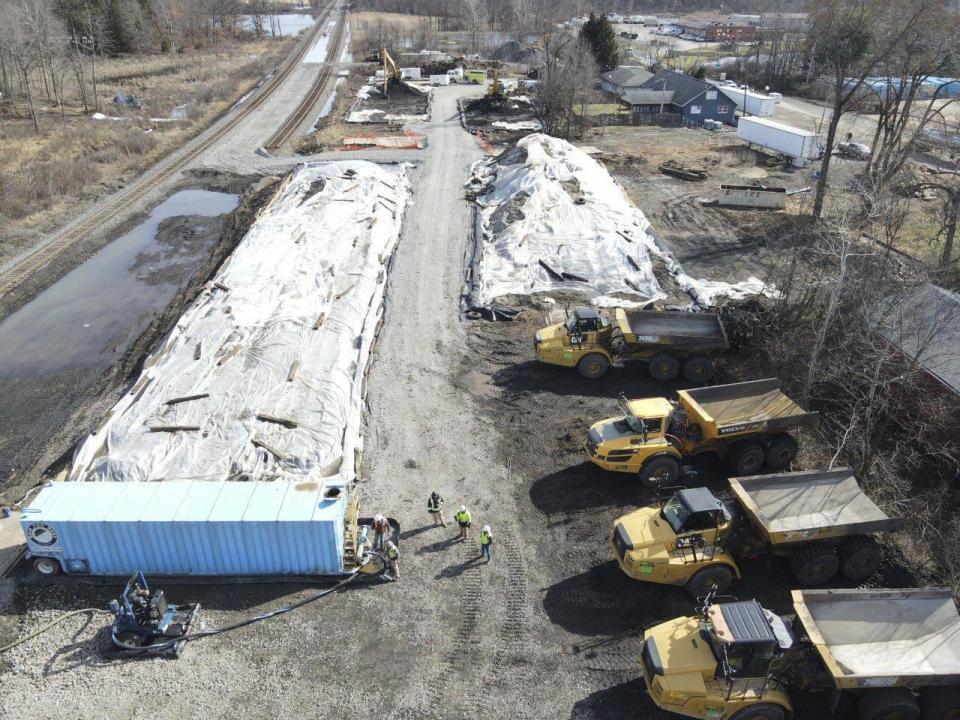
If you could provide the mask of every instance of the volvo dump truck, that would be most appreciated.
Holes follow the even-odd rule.
[[[612,320],[591,308],[577,308],[565,322],[548,326],[535,333],[535,348],[538,359],[543,362],[577,369],[583,377],[593,379],[604,376],[611,364],[633,361],[646,361],[653,379],[669,382],[681,374],[690,382],[703,383],[712,378],[714,373],[713,357],[729,347],[724,328],[718,314],[615,309]]]
[[[729,479],[733,497],[717,497],[708,488],[679,489],[665,502],[653,507],[640,508],[615,520],[610,540],[618,564],[627,575],[640,581],[685,586],[693,596],[703,596],[715,586],[720,593],[726,591],[734,578],[741,579],[740,561],[765,557],[789,558],[791,572],[800,585],[823,585],[839,573],[854,586],[870,578],[880,565],[881,553],[872,535],[897,530],[901,521],[889,517],[862,492],[851,469],[799,472]]]
[[[945,720],[960,717],[960,619],[949,589],[929,588],[898,590],[794,590],[792,594],[795,616],[780,616],[762,607],[757,601],[714,603],[708,596],[694,616],[675,619],[650,628],[644,634],[640,665],[642,677],[652,701],[660,708],[686,717],[714,720],[780,720],[808,718],[794,713],[792,699],[824,691],[823,704],[837,704],[844,693],[857,694],[858,720]]]
[[[638,474],[642,483],[651,488],[673,485],[679,476],[681,459],[689,455],[712,452],[722,456],[735,476],[755,475],[764,465],[775,470],[789,466],[798,451],[798,442],[788,431],[817,422],[817,413],[805,411],[782,392],[776,378],[739,383],[678,391],[678,400],[651,398],[620,402],[621,415],[595,423],[590,429],[585,444],[585,452],[590,461],[606,470]]]

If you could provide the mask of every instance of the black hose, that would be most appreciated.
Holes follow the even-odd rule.
[[[220,635],[268,619],[290,612],[322,598],[344,587],[358,577],[362,573],[355,572],[332,587],[302,599],[291,605],[272,610],[227,626],[182,636],[165,642],[142,647],[130,645],[121,641],[112,632],[111,639],[116,646],[122,648],[123,652],[116,654],[122,656],[161,652],[174,648],[178,643],[192,641]]]

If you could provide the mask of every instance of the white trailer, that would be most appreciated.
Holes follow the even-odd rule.
[[[794,167],[803,167],[807,161],[816,159],[822,155],[822,145],[819,136],[814,132],[793,127],[764,118],[752,117],[740,117],[737,128],[737,136],[749,144],[775,151],[792,159]]]
[[[726,86],[720,86],[719,91],[734,103],[738,110],[749,115],[764,117],[773,117],[777,101],[772,95],[768,95],[741,88]]]
[[[422,79],[420,67],[402,67],[400,70],[402,80],[420,80]]]
[[[450,85],[451,77],[445,74],[443,75],[430,75],[430,84],[433,86],[446,86]]]

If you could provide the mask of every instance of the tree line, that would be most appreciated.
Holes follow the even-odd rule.
[[[280,35],[275,11],[283,7],[259,0],[244,3],[240,0],[5,0],[0,6],[0,100],[25,99],[34,128],[39,131],[36,103],[37,98],[47,98],[63,111],[67,84],[75,86],[85,113],[100,109],[97,64],[99,58],[121,54],[177,53],[186,49],[215,45],[226,39],[252,35],[262,37]],[[319,5],[320,0],[311,0],[312,4]]]

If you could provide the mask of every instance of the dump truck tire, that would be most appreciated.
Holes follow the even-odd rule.
[[[738,476],[749,476],[757,473],[764,464],[766,457],[763,447],[757,443],[751,442],[737,443],[728,451],[726,458],[729,468]]]
[[[668,353],[658,353],[649,360],[649,370],[650,374],[655,380],[662,381],[670,381],[676,379],[680,373],[680,364],[676,357]]]
[[[582,377],[590,379],[596,379],[602,377],[607,371],[609,367],[609,361],[602,354],[596,353],[590,353],[582,358],[578,363],[577,370]]]
[[[709,358],[703,357],[694,357],[687,360],[684,364],[683,369],[683,373],[686,380],[693,383],[706,383],[714,376],[714,367],[713,363]]]
[[[861,720],[920,720],[920,709],[916,699],[911,691],[906,688],[886,688],[872,690],[861,696],[858,705],[858,715]]]
[[[921,720],[960,720],[960,688],[947,686],[924,688],[920,693]]]
[[[699,570],[688,582],[686,586],[689,593],[695,598],[705,596],[715,585],[719,593],[725,592],[730,586],[734,575],[732,570],[727,565],[713,565]]]
[[[770,442],[766,452],[766,463],[769,468],[774,469],[780,469],[788,467],[793,461],[798,451],[798,443],[791,435],[785,434],[778,434],[773,437]]]
[[[55,559],[46,557],[37,557],[32,560],[32,567],[37,573],[43,576],[50,577],[60,575],[62,571],[62,567],[59,561]]]
[[[882,559],[880,549],[870,537],[856,536],[846,540],[840,545],[838,553],[840,558],[842,574],[847,580],[858,583],[864,581],[873,575],[878,569]]]
[[[741,710],[732,716],[731,720],[786,720],[788,716],[786,709],[779,705],[771,703],[757,703]]]
[[[648,460],[641,469],[639,475],[640,480],[644,486],[651,489],[674,484],[679,476],[680,468],[679,462],[673,456],[661,455]]]
[[[790,569],[795,578],[801,585],[810,586],[823,584],[835,576],[840,567],[840,561],[834,548],[823,544],[810,544],[799,547],[794,553],[790,562]]]

